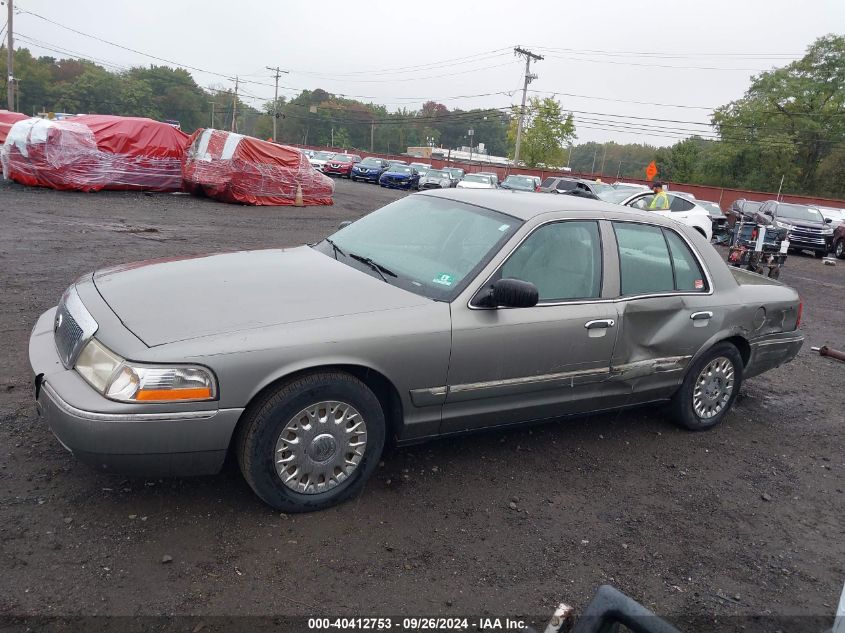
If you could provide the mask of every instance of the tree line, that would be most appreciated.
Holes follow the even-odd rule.
[[[711,115],[712,130],[680,140],[667,148],[644,144],[592,143],[574,144],[577,130],[571,114],[554,98],[531,98],[527,107],[519,159],[527,166],[568,167],[579,173],[603,173],[606,178],[643,178],[646,165],[655,159],[661,180],[771,191],[782,185],[782,191],[845,198],[845,36],[827,35],[810,44],[804,57],[787,65],[753,76],[743,97],[717,108]],[[402,108],[390,112],[385,106],[347,98],[319,89],[302,91],[296,98],[265,102],[259,109],[246,102],[248,91],[235,95],[232,86],[200,87],[186,69],[157,66],[109,70],[91,61],[33,56],[27,48],[15,50],[17,110],[32,115],[42,112],[92,113],[150,117],[159,120],[178,120],[187,133],[204,126],[231,129],[234,116],[237,131],[263,138],[271,137],[275,117],[279,142],[338,147],[386,153],[402,153],[410,146],[459,147],[483,143],[489,154],[513,156],[516,132],[517,109],[454,109],[430,100],[417,110]],[[6,77],[5,49],[0,48],[0,72]]]

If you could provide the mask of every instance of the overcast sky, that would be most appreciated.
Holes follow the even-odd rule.
[[[273,96],[272,75],[264,66],[278,66],[291,72],[282,77],[280,94],[293,97],[302,89],[319,88],[396,108],[417,109],[422,102],[431,98],[452,108],[503,107],[519,102],[525,61],[515,57],[512,48],[519,44],[546,57],[531,68],[539,77],[529,88],[544,97],[556,92],[564,108],[575,111],[578,142],[609,140],[667,145],[707,122],[710,109],[742,96],[753,73],[797,59],[815,38],[828,33],[845,33],[845,0],[654,0],[648,3],[619,0],[596,2],[485,1],[426,2],[331,0],[305,2],[257,0],[74,0],[14,0],[21,12],[15,17],[16,45],[29,47],[36,55],[77,56],[111,64],[110,69],[158,62],[143,53],[209,72],[192,71],[200,86],[232,86],[228,78],[240,74],[245,99],[257,107]],[[134,53],[93,39],[29,15],[27,9],[68,27],[139,51]]]

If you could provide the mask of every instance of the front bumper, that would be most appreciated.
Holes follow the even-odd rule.
[[[230,439],[243,409],[217,409],[215,403],[203,403],[207,409],[187,404],[175,405],[137,405],[114,402],[103,397],[86,383],[75,371],[65,369],[59,359],[52,336],[54,307],[40,317],[30,337],[29,356],[35,379],[36,409],[60,443],[82,462],[100,470],[140,476],[174,476],[211,474],[219,471],[225,459]]]
[[[791,332],[783,332],[763,336],[750,341],[751,354],[743,373],[744,378],[753,377],[780,366],[794,359],[803,345],[805,338],[804,334],[799,329]]]
[[[367,173],[361,173],[353,170],[350,175],[353,179],[359,180],[370,181],[368,182],[378,183],[381,175],[379,172]]]
[[[398,189],[409,190],[414,187],[416,183],[409,181],[394,181],[387,179],[380,179],[379,182],[380,185],[388,188]]]

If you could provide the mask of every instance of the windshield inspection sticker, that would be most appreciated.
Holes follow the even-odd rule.
[[[506,231],[509,227],[509,225],[507,224],[503,224],[499,227],[498,231],[502,232]]]
[[[454,281],[454,276],[447,273],[439,273],[432,281],[434,283],[446,286],[451,286]]]

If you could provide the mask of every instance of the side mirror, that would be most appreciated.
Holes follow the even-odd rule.
[[[533,283],[518,279],[510,278],[503,278],[495,282],[480,302],[484,307],[498,307],[525,308],[535,306],[539,300],[538,290]]]
[[[831,224],[832,222],[832,218],[825,218],[825,223],[827,224]]]
[[[352,222],[348,220],[344,221],[342,221],[338,226],[338,230],[345,228],[350,225],[352,224]]]

